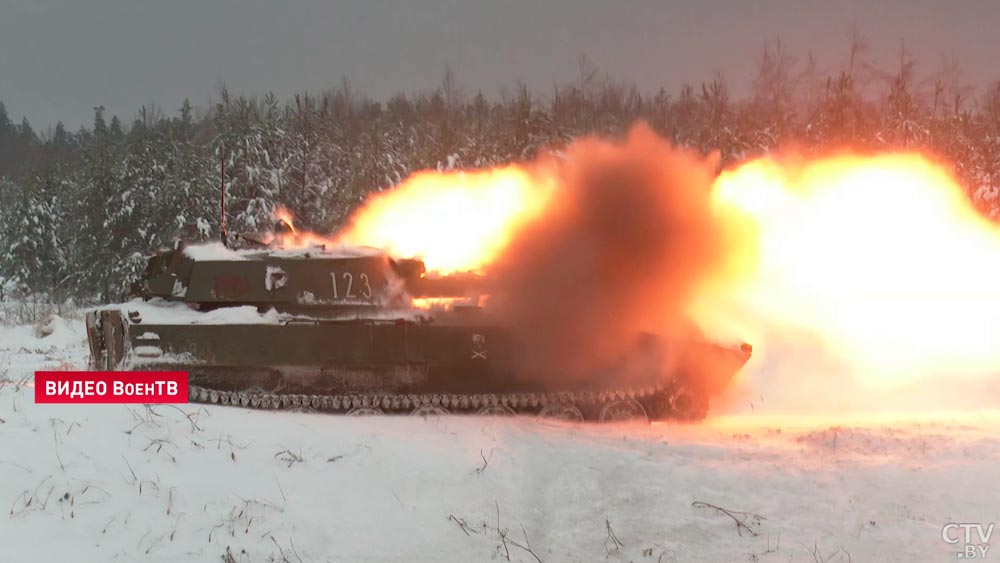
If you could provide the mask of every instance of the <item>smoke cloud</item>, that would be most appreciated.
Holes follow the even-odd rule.
[[[487,307],[518,339],[521,351],[519,372],[548,378],[580,376],[622,364],[644,333],[666,334],[685,329],[684,308],[698,287],[719,270],[726,260],[726,245],[721,223],[712,214],[711,189],[718,165],[717,157],[703,158],[693,152],[676,148],[642,124],[635,126],[623,141],[615,143],[595,138],[580,139],[567,149],[566,158],[539,163],[554,168],[559,185],[545,211],[522,228],[487,272],[495,285]]]

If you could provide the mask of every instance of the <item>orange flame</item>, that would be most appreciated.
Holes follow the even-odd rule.
[[[726,233],[734,233],[730,261],[691,307],[691,314],[711,334],[726,340],[744,339],[754,345],[755,357],[748,369],[754,396],[773,383],[776,389],[792,389],[791,400],[828,395],[858,393],[878,402],[881,391],[916,382],[934,382],[933,389],[946,389],[956,376],[983,380],[1000,368],[1000,230],[978,214],[946,167],[918,154],[844,155],[801,161],[768,156],[722,172],[713,185],[713,201]],[[372,197],[345,230],[330,239],[296,231],[294,239],[299,245],[331,242],[375,246],[397,256],[422,258],[430,272],[481,271],[498,257],[521,227],[544,213],[558,180],[542,163],[478,171],[417,173],[394,189]],[[825,370],[830,377],[818,381],[813,373]]]
[[[516,229],[543,209],[554,183],[539,170],[531,170],[516,165],[491,170],[448,172],[428,171],[417,173],[395,188],[372,197],[363,209],[352,218],[350,226],[339,237],[340,242],[374,246],[396,256],[422,258],[428,271],[443,273],[480,270],[494,259],[507,245]]]
[[[744,259],[743,270],[700,303],[701,319],[710,325],[736,330],[755,342],[757,351],[805,334],[838,360],[845,372],[853,372],[866,388],[883,389],[934,376],[979,376],[1000,370],[1000,230],[976,212],[959,185],[943,166],[917,154],[891,154],[868,157],[845,155],[799,163],[765,157],[721,174],[715,185],[715,200],[721,212],[742,229],[744,241],[738,250]],[[800,372],[802,378],[815,367],[815,359]],[[811,387],[814,396],[825,393],[822,387]]]
[[[298,234],[294,225],[294,217],[290,210],[282,206],[278,206],[274,212],[275,218],[281,221],[287,225],[291,231],[292,235],[295,236]]]
[[[287,208],[283,206],[277,206],[273,212],[274,218],[287,226],[287,231],[271,234],[264,237],[264,242],[268,244],[277,244],[284,248],[296,249],[317,246],[328,246],[338,244],[334,238],[305,230],[301,230],[295,227],[293,213]]]

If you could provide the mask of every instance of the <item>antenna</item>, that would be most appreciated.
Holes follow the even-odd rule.
[[[221,233],[220,233],[223,245],[228,247],[228,236],[226,224],[226,210],[225,197],[226,193],[225,182],[225,151],[224,144],[220,144],[220,158],[221,178],[220,182],[221,194]]]

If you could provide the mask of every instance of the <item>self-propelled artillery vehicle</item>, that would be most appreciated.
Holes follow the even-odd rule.
[[[706,415],[709,398],[720,392],[750,357],[750,345],[725,346],[696,337],[666,342],[649,335],[637,344],[637,354],[671,355],[670,361],[654,361],[646,374],[625,380],[597,372],[552,382],[518,373],[518,342],[479,305],[479,297],[488,291],[485,279],[473,275],[429,276],[420,260],[394,258],[378,250],[361,247],[322,247],[290,249],[260,244],[238,250],[221,243],[178,245],[153,255],[129,302],[95,309],[85,316],[93,368],[104,370],[187,370],[191,401],[269,409],[308,409],[358,415],[390,413],[432,414],[461,413],[489,415],[519,414],[575,420],[698,419]]]

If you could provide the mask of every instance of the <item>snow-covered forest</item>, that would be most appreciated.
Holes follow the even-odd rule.
[[[175,111],[145,106],[126,121],[96,108],[91,126],[72,133],[60,124],[40,134],[25,119],[18,125],[0,101],[0,285],[3,297],[86,302],[117,300],[142,265],[145,254],[176,239],[218,238],[218,196],[221,162],[225,158],[230,230],[253,232],[268,229],[275,205],[290,207],[300,225],[322,232],[333,231],[370,192],[389,188],[416,170],[481,167],[530,158],[541,149],[565,143],[583,134],[617,135],[639,119],[678,144],[707,152],[719,150],[728,164],[783,146],[814,153],[846,146],[860,150],[919,150],[946,160],[982,212],[996,217],[995,194],[1000,185],[1000,83],[979,90],[964,82],[957,62],[945,59],[937,65],[916,61],[903,50],[895,62],[880,67],[866,58],[864,41],[855,39],[843,61],[825,68],[810,57],[792,56],[780,42],[771,42],[757,55],[750,91],[742,96],[732,95],[724,77],[673,92],[644,93],[599,71],[581,57],[576,79],[537,93],[518,83],[494,96],[465,89],[449,69],[436,90],[373,101],[344,81],[329,91],[299,94],[290,98],[237,96],[220,86],[211,108],[196,108],[182,99]]]

